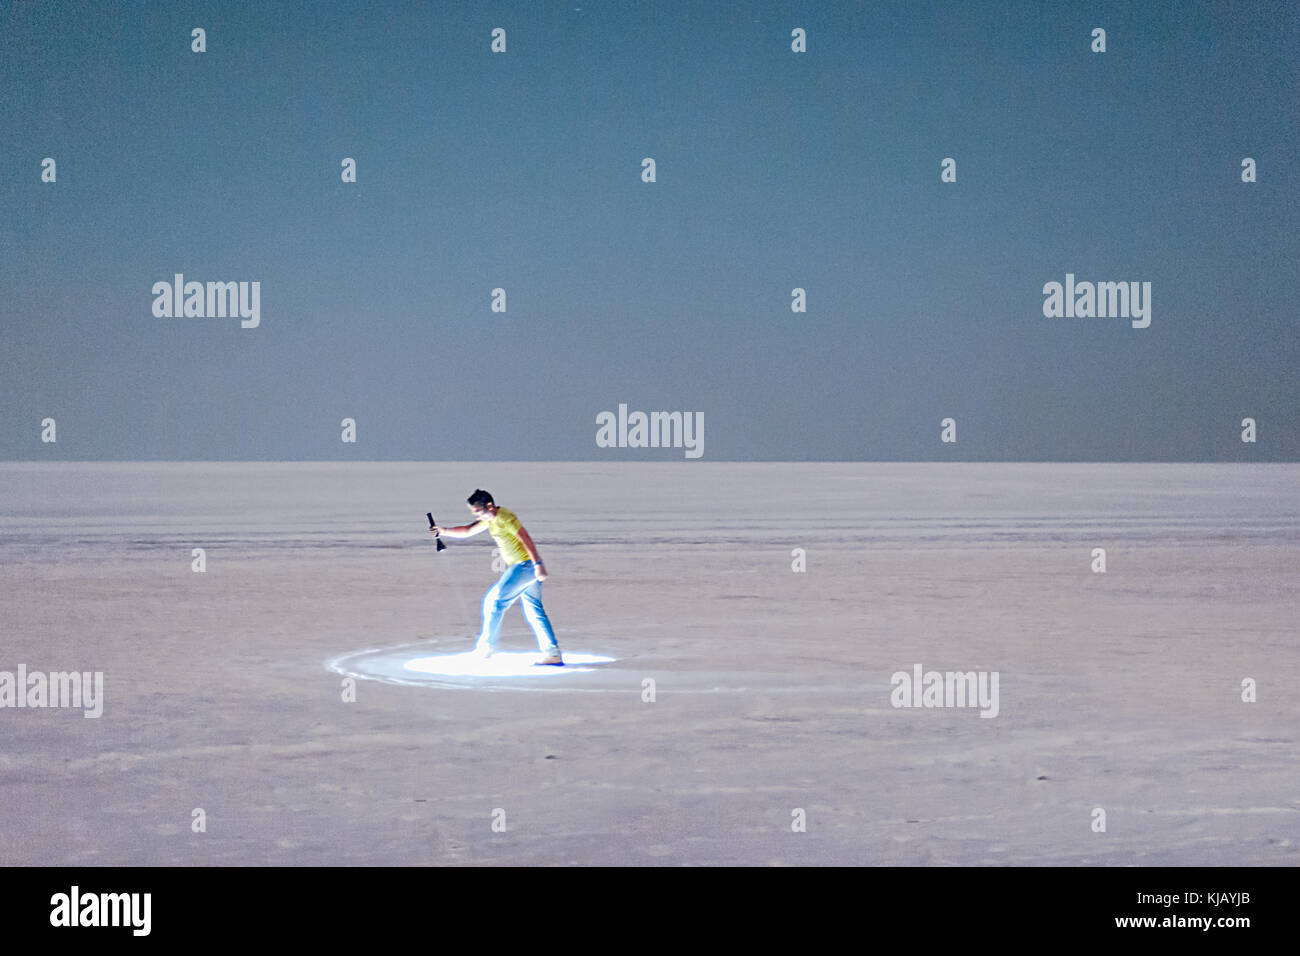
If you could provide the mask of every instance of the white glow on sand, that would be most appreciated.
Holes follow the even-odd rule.
[[[612,662],[615,658],[563,651],[564,666],[540,666],[535,663],[542,658],[541,652],[498,652],[484,660],[468,652],[456,654],[422,657],[409,660],[403,665],[406,670],[441,676],[472,677],[533,677],[544,678],[591,671],[583,664],[600,664]]]

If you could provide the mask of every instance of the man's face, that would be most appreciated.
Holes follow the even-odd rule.
[[[485,505],[469,505],[469,510],[476,520],[491,520],[496,514],[499,509],[493,504]]]

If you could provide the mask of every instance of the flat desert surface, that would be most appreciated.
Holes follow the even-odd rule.
[[[74,707],[0,706],[0,865],[805,865],[1300,865],[1300,633],[1300,466],[1213,464],[690,463],[0,463],[0,671],[102,673],[98,718]],[[570,666],[531,668],[537,645],[516,603],[500,633],[505,655],[474,673],[439,672],[439,661],[468,650],[479,630],[481,597],[498,576],[488,534],[434,548],[424,512],[446,525],[470,522],[465,497],[485,487],[532,533],[549,572],[542,598]],[[978,675],[996,699],[951,706],[897,707],[898,680],[919,671]]]

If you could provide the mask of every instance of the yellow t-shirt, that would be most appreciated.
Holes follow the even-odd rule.
[[[517,532],[521,527],[521,522],[513,512],[503,507],[499,507],[496,517],[488,520],[488,529],[499,548],[503,559],[509,567],[527,560],[531,560],[527,550],[517,536]]]

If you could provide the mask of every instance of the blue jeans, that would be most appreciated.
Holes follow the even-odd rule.
[[[486,593],[482,603],[483,627],[477,643],[494,649],[505,612],[518,599],[522,598],[523,614],[536,635],[539,647],[544,653],[556,647],[557,643],[553,630],[542,604],[542,582],[537,580],[534,561],[528,560],[510,566]]]

